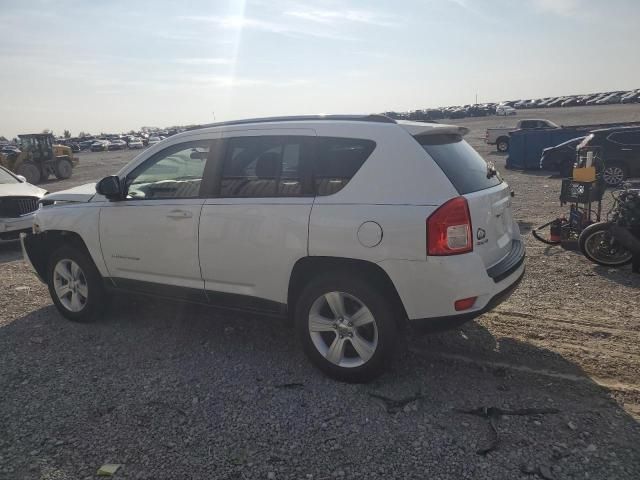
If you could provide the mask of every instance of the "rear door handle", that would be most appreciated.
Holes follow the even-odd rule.
[[[192,212],[184,210],[173,210],[167,214],[168,219],[169,218],[176,219],[181,219],[192,218],[193,216]]]

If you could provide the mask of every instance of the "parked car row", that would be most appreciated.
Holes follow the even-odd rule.
[[[56,139],[57,143],[70,147],[73,152],[86,151],[94,151],[92,152],[132,149],[141,149],[154,144],[175,133],[179,133],[179,131],[170,131],[168,132],[162,131],[151,133],[140,132],[134,135],[130,134],[124,135],[102,135],[98,137],[90,136],[78,138],[68,138],[70,139],[60,138]]]
[[[151,137],[144,142],[143,139],[136,137],[132,137],[127,141],[119,139],[111,140],[105,140],[101,139],[90,141],[86,147],[86,143],[82,149],[87,149],[93,152],[122,150],[131,149],[141,149],[146,147],[144,146],[150,146],[160,141],[157,137]]]
[[[527,99],[508,101],[502,104],[517,109],[560,107],[578,106],[589,105],[603,105],[625,103],[640,103],[640,89],[627,91],[613,91],[583,95],[574,95],[554,97],[548,97],[536,99]]]
[[[534,99],[524,99],[504,101],[499,103],[486,103],[425,109],[402,112],[388,111],[383,114],[397,120],[405,120],[429,122],[444,119],[454,119],[494,115],[505,116],[516,115],[518,109],[557,107],[588,105],[601,105],[623,103],[640,103],[640,89],[627,91],[615,91],[582,95],[575,95]]]
[[[393,112],[395,111],[384,112],[384,115],[396,120],[407,120],[414,121],[431,122],[443,119],[456,119],[470,117],[478,117],[492,115],[496,114],[498,104],[492,103],[487,103],[483,104],[478,104],[427,109],[421,110],[415,110],[407,112]]]

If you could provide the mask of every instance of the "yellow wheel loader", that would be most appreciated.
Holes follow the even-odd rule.
[[[73,169],[80,159],[73,156],[71,148],[63,145],[55,145],[52,134],[18,134],[20,153],[0,154],[0,164],[15,173],[24,177],[28,183],[35,184],[47,180],[50,175],[54,175],[57,179],[66,179],[71,177]]]

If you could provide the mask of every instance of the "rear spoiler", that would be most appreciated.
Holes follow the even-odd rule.
[[[463,136],[469,133],[469,129],[465,127],[453,125],[435,124],[430,124],[415,122],[401,121],[397,121],[398,125],[405,129],[413,136],[436,135],[451,134]]]

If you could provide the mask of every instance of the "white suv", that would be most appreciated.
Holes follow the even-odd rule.
[[[464,128],[437,124],[397,122],[386,117],[373,115],[286,117],[229,122],[192,130],[169,138],[143,152],[117,174],[90,185],[46,196],[34,223],[34,234],[21,238],[26,256],[49,289],[55,305],[66,318],[84,322],[102,311],[107,292],[121,290],[144,293],[254,312],[292,316],[308,358],[328,375],[347,381],[365,381],[380,373],[392,354],[398,329],[405,323],[437,329],[454,327],[494,307],[513,290],[524,271],[524,246],[512,217],[510,191],[499,175],[463,140]]]

